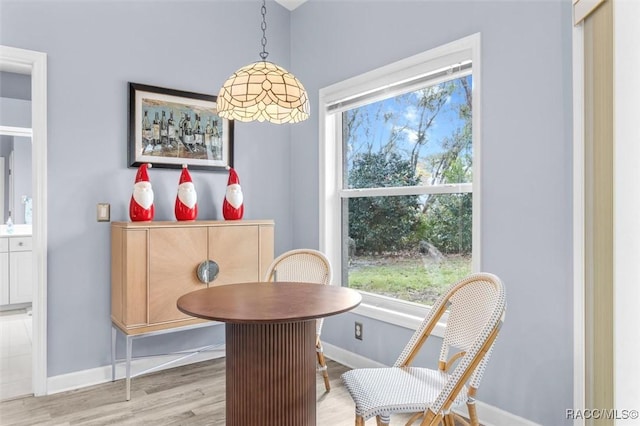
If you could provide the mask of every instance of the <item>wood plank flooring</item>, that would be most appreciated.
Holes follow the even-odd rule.
[[[132,380],[131,401],[125,401],[125,386],[123,380],[37,398],[29,397],[0,403],[0,426],[71,425],[154,425],[223,426],[225,422],[225,359],[221,358],[166,370],[138,377]],[[321,376],[317,379],[317,426],[349,426],[354,424],[354,405],[339,376],[349,368],[327,359],[332,390],[326,394]],[[404,425],[408,416],[394,416],[391,425]],[[375,425],[375,419],[370,419],[367,424]]]

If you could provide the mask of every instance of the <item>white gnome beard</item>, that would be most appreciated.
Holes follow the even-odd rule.
[[[242,205],[243,201],[243,195],[239,184],[232,184],[228,186],[226,192],[226,198],[231,206],[237,209]]]
[[[186,182],[179,185],[178,190],[178,199],[186,206],[191,209],[196,205],[197,201],[197,195],[194,184],[190,182]]]
[[[154,199],[154,196],[150,182],[142,181],[134,184],[133,198],[136,202],[140,206],[145,209],[149,209],[153,203]]]

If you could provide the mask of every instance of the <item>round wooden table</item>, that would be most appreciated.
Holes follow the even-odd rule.
[[[286,282],[264,283],[254,282],[217,286],[188,293],[178,299],[177,306],[180,311],[192,316],[226,323],[226,426],[312,426],[316,424],[316,357],[315,353],[316,319],[345,312],[357,306],[361,301],[361,295],[353,290],[337,286]]]

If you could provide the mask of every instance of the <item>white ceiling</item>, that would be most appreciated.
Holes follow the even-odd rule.
[[[307,0],[275,0],[275,1],[291,11],[298,7],[299,6]]]

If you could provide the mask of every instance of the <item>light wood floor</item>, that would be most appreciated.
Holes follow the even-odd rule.
[[[221,426],[225,424],[225,359],[213,360],[170,369],[138,377],[132,380],[132,394],[130,402],[125,401],[124,380],[37,398],[29,397],[0,403],[0,426],[17,425],[31,426],[40,425],[150,425],[196,425]],[[328,364],[332,390],[326,394],[322,379],[318,375],[317,388],[317,426],[349,426],[354,424],[354,405],[339,376],[349,369],[328,359]],[[394,416],[391,425],[404,425],[408,417]],[[370,419],[367,424],[375,425],[375,419]]]

